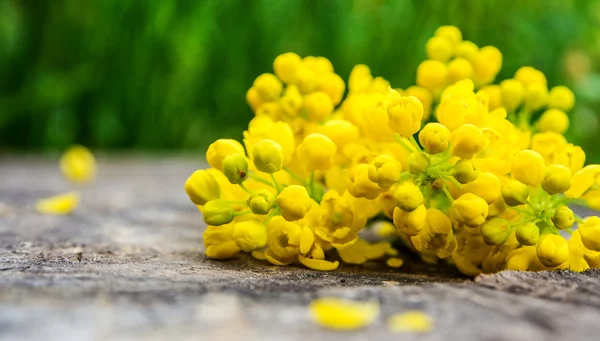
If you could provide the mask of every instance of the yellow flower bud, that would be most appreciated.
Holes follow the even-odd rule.
[[[323,124],[320,128],[319,132],[324,135],[330,138],[334,142],[338,149],[338,150],[342,150],[344,146],[351,142],[355,142],[359,138],[360,134],[358,128],[350,122],[345,120],[329,120]]]
[[[279,55],[274,60],[273,66],[275,73],[279,79],[288,84],[295,83],[297,79],[297,75],[298,71],[302,65],[302,60],[297,54],[290,52]]]
[[[419,188],[412,182],[407,181],[399,185],[396,189],[393,194],[396,205],[398,207],[404,211],[409,212],[413,211],[423,204],[424,200],[423,194]]]
[[[313,319],[319,324],[325,327],[335,330],[355,330],[366,326],[374,322],[379,315],[379,305],[377,301],[369,302],[357,302],[336,298],[321,298],[312,302],[310,306],[310,312]]]
[[[463,124],[451,133],[450,140],[451,151],[452,155],[457,156],[463,159],[471,159],[483,149],[485,141],[483,133],[477,126],[470,124]]]
[[[573,108],[575,101],[575,97],[572,91],[568,88],[564,86],[557,86],[550,89],[549,100],[549,107],[561,110],[565,112],[569,111]]]
[[[548,132],[548,131],[557,133],[562,134],[568,129],[569,125],[569,119],[567,115],[564,111],[557,109],[549,109],[543,113],[537,122],[537,128],[542,132]]]
[[[203,205],[212,200],[220,198],[221,190],[219,184],[211,173],[206,170],[197,170],[187,179],[184,188],[190,199],[195,205]]]
[[[281,81],[274,75],[269,73],[264,73],[256,78],[253,84],[253,88],[255,88],[260,96],[264,101],[273,101],[277,100],[280,96],[283,88]]]
[[[481,90],[485,91],[488,95],[489,101],[489,110],[491,111],[496,109],[502,107],[502,104],[501,89],[499,85],[494,84],[492,85],[487,85],[481,88]]]
[[[502,187],[502,196],[507,205],[512,206],[517,206],[525,204],[528,198],[529,194],[529,190],[528,186],[516,180],[507,180]]]
[[[448,38],[441,36],[434,36],[429,39],[426,44],[426,50],[428,58],[433,60],[437,60],[442,62],[446,62],[452,57],[453,51],[452,42]]]
[[[202,211],[204,222],[208,225],[218,226],[226,224],[232,221],[235,215],[234,209],[224,200],[218,199],[213,200],[209,201],[203,206]]]
[[[255,88],[251,87],[247,91],[246,95],[246,99],[253,112],[257,112],[256,111],[264,102],[261,98],[258,92]]]
[[[522,150],[513,157],[511,164],[511,174],[514,179],[523,183],[529,186],[535,187],[539,186],[543,179],[545,174],[546,168],[544,159],[539,153],[532,150]]]
[[[548,267],[555,267],[560,265],[567,261],[569,256],[569,250],[567,241],[562,236],[553,234],[547,234],[542,237],[537,245],[536,252],[538,258],[541,263]]]
[[[448,66],[448,74],[449,82],[452,84],[460,80],[472,78],[473,74],[473,67],[471,63],[467,59],[463,58],[456,58],[450,62]]]
[[[303,66],[298,70],[296,83],[299,89],[303,94],[307,94],[315,91],[318,84],[318,80],[317,76],[314,71],[307,67]]]
[[[245,155],[237,154],[233,154],[228,156],[223,160],[222,167],[223,173],[232,184],[239,184],[243,182],[247,179],[248,175],[248,160]]]
[[[372,200],[376,198],[381,193],[381,189],[378,184],[370,180],[368,175],[369,173],[369,169],[374,166],[366,164],[359,164],[351,169],[350,176],[351,185],[348,188],[348,192],[353,196],[357,198],[366,198]]]
[[[302,106],[303,98],[297,86],[292,84],[286,87],[284,94],[279,100],[277,104],[278,104],[283,114],[289,116],[294,117],[298,115]],[[262,109],[265,105],[261,106],[261,110]],[[271,117],[274,115],[269,115],[267,116]],[[257,115],[259,114],[257,111]]]
[[[498,218],[494,218],[484,223],[481,227],[481,234],[485,243],[489,245],[503,245],[507,241],[511,231],[511,227],[508,221],[504,219]]]
[[[409,172],[415,174],[424,174],[427,170],[431,163],[429,157],[425,153],[419,152],[415,152],[410,154],[408,160],[407,159]]]
[[[462,41],[462,35],[460,30],[455,26],[449,25],[444,25],[446,26],[441,26],[437,28],[434,34],[435,36],[444,37],[448,39],[452,44],[454,46],[458,44]]]
[[[308,172],[312,172],[316,170],[328,170],[333,164],[334,157],[337,151],[337,147],[330,138],[324,135],[313,133],[304,138],[303,142],[298,147],[298,156],[304,168]]]
[[[574,224],[575,220],[574,212],[566,206],[559,206],[556,210],[552,219],[555,226],[559,229],[568,229]]]
[[[440,93],[447,84],[448,73],[446,65],[440,61],[432,60],[425,60],[418,66],[417,71],[417,84],[427,89],[436,95]]]
[[[256,167],[259,171],[272,174],[278,171],[282,168],[283,162],[283,154],[281,146],[276,142],[272,140],[267,139],[263,139],[254,146],[252,150],[253,158],[253,162]]]
[[[534,262],[535,255],[536,251],[534,246],[526,246],[514,250],[509,253],[506,257],[507,260],[505,268],[508,270],[523,271],[527,271]]]
[[[296,185],[292,185],[284,188],[279,194],[276,199],[276,202],[281,211],[283,218],[288,221],[293,221],[302,219],[311,208],[313,201],[309,196],[305,187]]]
[[[578,230],[581,236],[581,240],[584,246],[588,249],[592,251],[600,252],[600,218],[596,216],[585,218],[583,223],[579,225]]]
[[[461,41],[456,47],[456,49],[455,53],[456,57],[464,58],[470,61],[474,59],[477,54],[479,50],[478,46],[472,42],[470,41]]]
[[[549,95],[548,94],[548,90],[545,85],[539,84],[532,84],[526,87],[525,96],[525,105],[529,111],[534,111],[539,110],[547,104]]]
[[[266,226],[258,220],[249,220],[247,221],[239,222],[235,224],[233,235],[234,242],[239,248],[245,252],[250,252],[264,247],[267,242],[267,233]]]
[[[519,68],[515,74],[514,78],[526,87],[532,84],[537,84],[547,86],[547,80],[542,72],[532,67],[527,66]]]
[[[495,46],[485,46],[480,49],[473,57],[470,61],[472,62],[474,70],[474,76],[473,74],[474,83],[479,86],[491,83],[495,78],[499,71],[502,65],[502,54]]]
[[[309,94],[304,97],[304,108],[310,120],[320,122],[324,120],[328,116],[332,113],[334,107],[333,103],[331,99],[325,92],[318,91]]]
[[[345,84],[343,79],[338,75],[334,73],[326,73],[320,77],[318,86],[318,90],[325,92],[330,98],[334,106],[339,104],[343,97],[345,89]]]
[[[77,145],[70,148],[61,156],[59,164],[62,174],[68,180],[77,183],[84,183],[93,180],[95,176],[96,167],[96,163],[94,155],[86,147]]]
[[[466,184],[475,180],[479,176],[479,172],[471,160],[460,159],[454,166],[453,175],[456,180],[462,184]]]
[[[310,56],[306,56],[303,60],[305,66],[312,70],[316,74],[320,76],[322,74],[335,72],[332,63],[328,59],[324,57]]]
[[[452,213],[457,222],[472,227],[481,226],[485,221],[489,211],[489,207],[485,200],[471,193],[466,193],[462,195],[452,203]]]
[[[516,233],[516,237],[519,243],[523,245],[534,245],[538,244],[540,232],[538,226],[532,222],[527,222],[517,228]]]
[[[258,215],[262,215],[266,214],[270,211],[273,206],[275,200],[275,196],[271,191],[264,189],[258,189],[251,194],[247,202],[248,206],[253,213]]]
[[[373,167],[369,168],[368,176],[371,181],[378,184],[382,188],[387,188],[391,187],[395,183],[399,182],[402,171],[402,165],[392,157],[384,154],[385,155],[380,155],[374,159],[372,163]]]
[[[414,134],[419,131],[423,115],[423,105],[416,97],[408,96],[403,96],[391,103],[387,110],[389,118],[389,125],[391,129],[406,138],[410,138]]]
[[[430,154],[437,154],[442,152],[446,150],[448,146],[450,138],[450,132],[444,125],[437,123],[427,123],[424,127],[419,133],[419,141],[425,150]]]
[[[42,214],[57,215],[64,215],[72,213],[78,205],[80,200],[79,195],[73,192],[68,193],[55,196],[49,198],[41,199],[36,201],[35,206],[36,211]]]
[[[417,98],[422,104],[423,108],[423,114],[422,121],[426,121],[430,118],[433,101],[433,98],[431,92],[425,88],[420,86],[411,86],[401,93],[400,94],[404,96],[413,96]]]
[[[224,158],[232,154],[237,154],[246,155],[243,147],[240,143],[235,140],[231,139],[219,139],[211,144],[208,148],[206,154],[206,159],[210,166],[218,170],[222,170],[222,165]]]
[[[570,169],[562,165],[551,165],[546,168],[546,172],[543,180],[541,184],[542,188],[549,194],[552,195],[565,192],[569,189],[571,185],[570,183],[572,175]]]
[[[503,106],[509,111],[513,111],[519,107],[523,101],[525,93],[525,89],[522,83],[517,80],[513,79],[508,79],[500,82],[501,95]]]
[[[462,188],[463,193],[472,193],[485,200],[489,205],[495,202],[501,195],[501,186],[500,181],[497,176],[491,173],[487,172],[488,173],[480,173],[478,177],[473,181],[463,185]]]
[[[421,205],[411,212],[407,212],[397,207],[393,210],[393,220],[394,224],[398,230],[402,233],[407,236],[414,236],[418,235],[425,225],[426,221],[426,216],[427,210],[424,205]]]
[[[241,251],[234,241],[233,238],[234,222],[220,226],[208,226],[202,235],[205,248],[206,248],[205,253],[207,257],[215,259],[229,259]]]

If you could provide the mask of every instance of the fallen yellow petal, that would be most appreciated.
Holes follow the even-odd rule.
[[[265,257],[265,252],[260,250],[255,250],[251,252],[252,257],[257,260],[261,260],[262,261],[267,260],[266,255]]]
[[[338,330],[355,330],[366,326],[372,323],[379,315],[379,305],[377,301],[365,302],[359,302],[337,298],[321,298],[314,301],[310,304],[310,312],[315,322],[327,328]]]
[[[393,332],[403,332],[424,333],[430,331],[433,323],[431,319],[428,315],[421,311],[415,311],[409,311],[391,316],[388,320],[388,325],[389,329]]]
[[[298,260],[304,265],[309,268],[314,270],[325,271],[329,271],[337,269],[339,262],[337,261],[332,262],[324,260],[312,259],[299,255]]]
[[[61,157],[60,162],[60,168],[64,176],[70,181],[80,183],[89,182],[95,178],[96,163],[94,155],[84,146],[75,145],[67,150]]]
[[[35,204],[35,208],[38,212],[43,214],[58,215],[65,215],[70,213],[78,206],[79,202],[79,195],[73,192],[63,194],[44,199],[38,200]]]
[[[400,268],[403,264],[404,263],[402,259],[400,258],[389,258],[386,263],[387,263],[388,266],[394,268]]]

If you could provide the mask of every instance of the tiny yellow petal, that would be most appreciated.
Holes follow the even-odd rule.
[[[265,252],[260,250],[255,250],[251,252],[252,257],[257,260],[261,260],[262,261],[267,260],[266,255],[265,257]]]
[[[400,268],[403,264],[404,263],[402,259],[400,258],[389,258],[386,263],[389,267],[394,268]]]
[[[313,245],[315,240],[315,237],[313,232],[309,227],[305,226],[302,229],[300,241],[300,253],[305,254],[309,252]]]
[[[337,269],[339,263],[338,261],[332,262],[331,262],[324,260],[313,259],[309,258],[299,255],[298,260],[304,265],[309,268],[314,270],[325,271],[329,271]]]
[[[35,209],[40,213],[44,214],[57,215],[65,215],[71,213],[78,205],[80,200],[79,195],[73,192],[63,194],[44,199],[38,200],[35,205]]]
[[[404,313],[394,315],[388,319],[388,325],[389,329],[393,332],[405,332],[424,333],[430,331],[433,323],[431,319],[428,315],[421,311],[409,311]]]
[[[315,322],[327,328],[338,330],[355,330],[367,326],[376,320],[379,315],[379,305],[377,301],[369,302],[359,302],[335,298],[321,298],[314,301],[310,304],[310,312]]]

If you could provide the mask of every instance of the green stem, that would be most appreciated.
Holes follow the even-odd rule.
[[[269,174],[271,178],[273,184],[277,192],[278,195],[280,192],[280,187],[273,174]]]
[[[257,176],[253,174],[250,174],[249,177],[254,180],[270,186],[272,187],[276,187],[271,182],[267,180]]]
[[[280,211],[279,207],[275,206],[269,213],[264,223],[264,225],[268,227],[269,224],[272,218],[280,213]]]
[[[443,191],[446,195],[448,199],[449,199],[451,203],[455,200],[454,199],[449,191],[446,186],[443,186],[442,189]]]
[[[411,136],[409,139],[413,146],[414,146],[415,150],[420,152],[421,150],[420,146],[419,145],[415,139],[414,136]]]
[[[252,212],[252,211],[248,209],[248,210],[241,211],[237,212],[234,213],[234,216],[239,216],[249,214],[253,213]]]
[[[310,174],[309,185],[309,196],[312,198],[314,194],[314,181],[315,173],[314,171]]]
[[[286,167],[283,167],[283,170],[290,175],[290,176],[301,184],[304,185],[306,184],[306,181]]]
[[[462,184],[456,180],[453,176],[443,176],[444,179],[447,180],[456,186],[456,187],[461,188],[462,186]]]
[[[250,194],[252,193],[243,183],[239,183],[239,186],[246,192]]]
[[[227,203],[232,204],[247,204],[247,200],[225,200]]]
[[[414,152],[415,151],[411,145],[406,142],[404,138],[402,138],[399,134],[395,134],[394,137],[395,141],[398,143],[405,149],[410,153]]]

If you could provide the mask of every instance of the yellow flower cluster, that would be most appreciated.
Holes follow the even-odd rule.
[[[203,237],[208,258],[227,259],[243,251],[276,265],[301,264],[314,270],[334,270],[342,263],[357,264],[383,258],[390,267],[401,267],[403,262],[389,240],[398,238],[427,262],[449,262],[469,276],[509,269],[522,270],[567,269],[578,271],[600,266],[600,217],[579,218],[567,205],[581,204],[600,209],[600,165],[585,165],[585,152],[562,136],[570,124],[567,114],[574,105],[573,92],[561,85],[548,90],[545,75],[532,67],[521,67],[513,78],[491,85],[502,66],[502,54],[493,46],[478,48],[474,43],[462,40],[461,32],[454,26],[440,27],[426,45],[427,58],[417,69],[415,86],[395,90],[383,77],[373,77],[367,65],[357,65],[351,72],[346,86],[327,59],[286,53],[274,59],[274,74],[259,75],[245,97],[255,114],[244,134],[243,144],[231,139],[216,140],[205,154],[211,168],[194,172],[184,185],[188,196],[199,208],[208,227]],[[393,221],[395,230],[386,229],[387,240],[374,243],[361,238],[359,234],[376,217]]]

